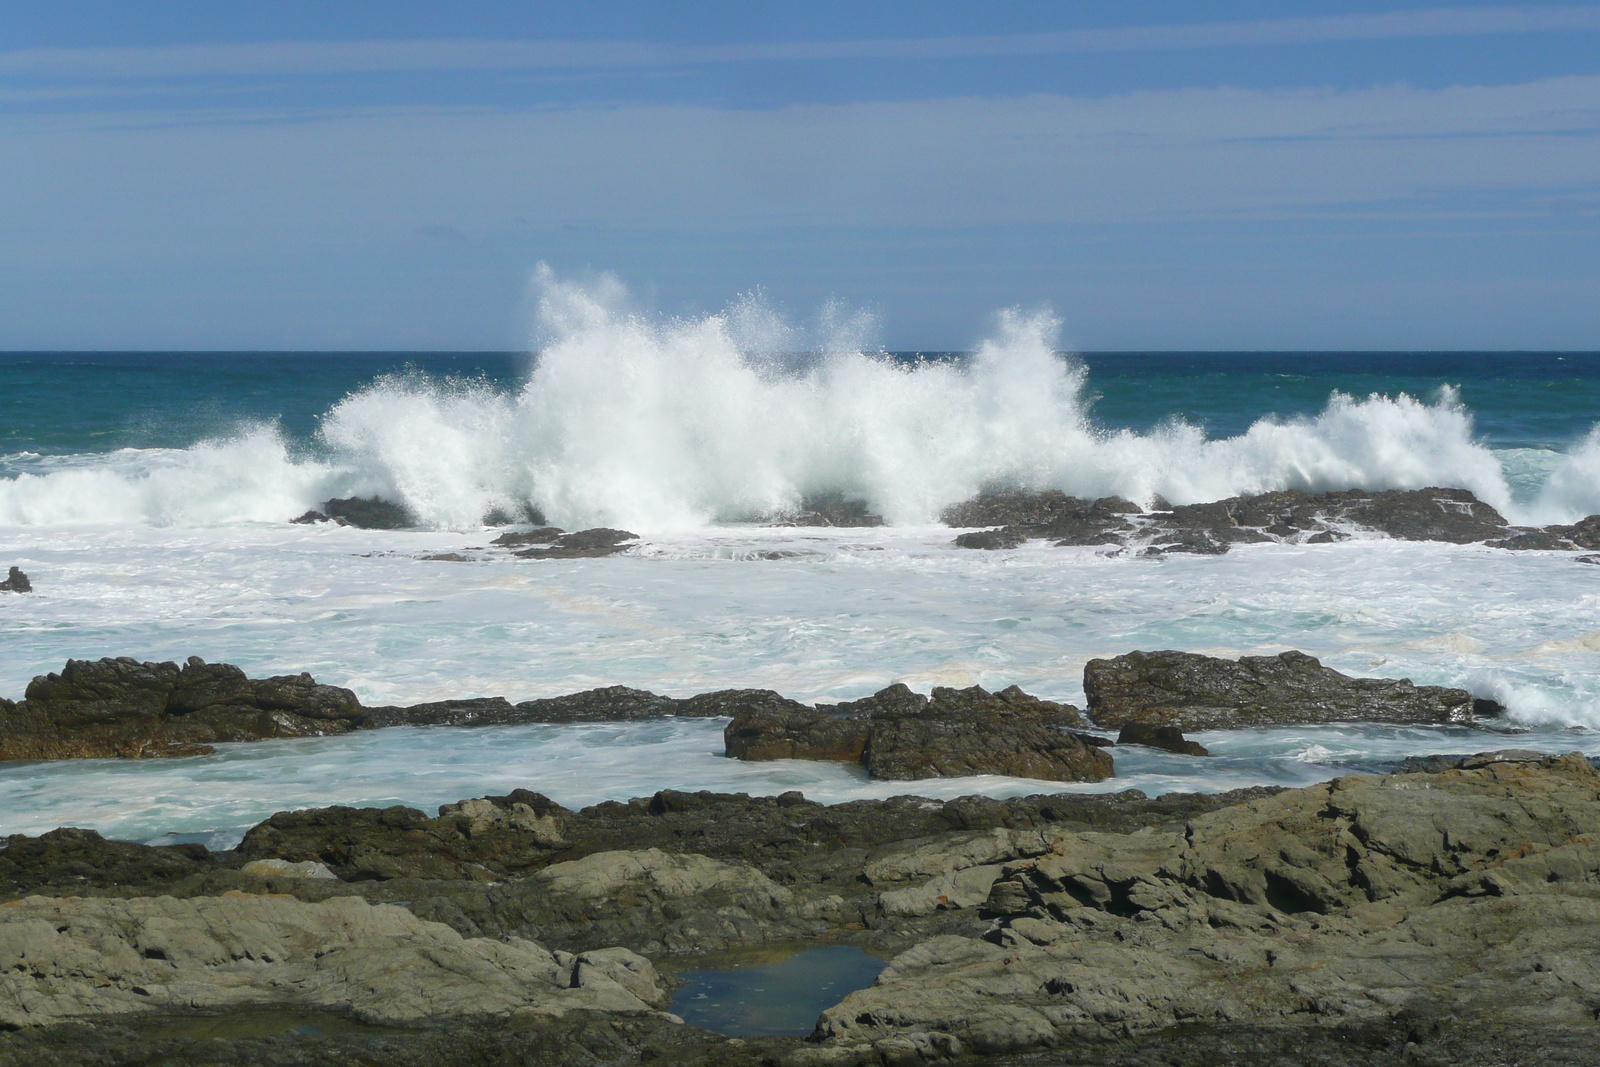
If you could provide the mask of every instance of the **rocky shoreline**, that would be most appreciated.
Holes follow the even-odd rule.
[[[1149,798],[1137,792],[942,801],[911,797],[823,806],[800,797],[670,793],[571,811],[528,791],[449,804],[439,810],[328,808],[274,815],[229,852],[106,841],[90,831],[68,829],[0,841],[0,1031],[0,1064],[426,1063],[826,1065],[960,1063],[1276,1063],[1579,1063],[1591,1060],[1600,978],[1591,948],[1600,928],[1600,774],[1583,758],[1503,752],[1419,761],[1400,774],[1349,776],[1311,788]],[[674,960],[734,947],[854,944],[892,958],[876,982],[824,1012],[810,1039],[732,1039],[685,1026],[664,1012]]]
[[[184,664],[117,659],[69,660],[60,672],[34,677],[20,702],[0,698],[0,761],[84,758],[174,758],[211,753],[214,744],[331,735],[396,726],[480,726],[637,721],[670,717],[727,718],[725,754],[743,760],[811,759],[860,764],[873,779],[905,780],[987,774],[1060,781],[1099,781],[1115,775],[1110,748],[1119,743],[1151,744],[1174,752],[1203,755],[1180,731],[1221,727],[1356,722],[1487,724],[1505,708],[1462,689],[1414,685],[1407,679],[1351,679],[1300,651],[1230,660],[1172,651],[1137,652],[1088,662],[1083,675],[1088,711],[1027,694],[1014,685],[995,694],[975,685],[964,689],[937,687],[926,697],[898,683],[857,701],[811,706],[764,689],[728,689],[678,699],[620,685],[514,703],[503,697],[476,697],[406,706],[365,706],[350,689],[318,683],[308,673],[253,679],[237,666],[190,657]],[[1116,740],[1086,730],[1134,727]]]
[[[1284,490],[1176,506],[1158,497],[1145,506],[1117,496],[1085,500],[1054,490],[993,489],[945,509],[940,518],[946,526],[968,529],[951,542],[959,548],[986,550],[1012,549],[1040,539],[1056,546],[1103,546],[1118,552],[1153,557],[1174,554],[1222,555],[1238,544],[1321,544],[1368,536],[1462,544],[1478,544],[1515,551],[1593,552],[1600,549],[1600,514],[1569,524],[1520,527],[1466,489],[1430,487],[1411,490],[1346,490],[1318,493]],[[468,563],[497,548],[527,559],[589,558],[626,552],[640,544],[639,534],[601,527],[571,532],[547,524],[537,509],[527,508],[518,518],[500,512],[484,517],[487,525],[531,524],[531,528],[499,535],[488,544],[420,558]],[[375,529],[404,529],[417,521],[403,505],[375,498],[334,499],[292,521],[299,523],[331,522]],[[794,514],[766,517],[768,526],[861,528],[887,525],[864,502],[835,494],[805,500]],[[1589,563],[1600,557],[1573,556]]]
[[[530,789],[464,799],[437,809],[327,807],[273,814],[228,850],[111,841],[82,828],[0,838],[0,1064],[625,1064],[828,1065],[1280,1062],[1287,1055],[1318,1063],[1498,1063],[1509,1047],[1538,1053],[1513,1062],[1580,1063],[1591,1055],[1600,986],[1591,948],[1600,926],[1600,779],[1587,759],[1506,752],[1414,759],[1391,775],[1352,775],[1302,790],[1259,787],[1218,794],[1043,794],[1009,799],[900,797],[824,806],[802,796],[672,792],[571,810]],[[807,705],[767,690],[732,689],[677,699],[621,686],[517,703],[496,696],[376,709],[305,674],[253,679],[233,664],[78,661],[32,682],[22,702],[0,702],[0,754],[21,759],[182,756],[225,742],[411,725],[456,726],[723,717],[729,758],[835,760],[898,781],[989,772],[1089,782],[1113,775],[1117,744],[1148,744],[1204,759],[1184,728],[1359,721],[1491,724],[1503,709],[1464,690],[1344,676],[1300,652],[1227,660],[1176,652],[1133,652],[1085,666],[1086,710],[1018,690],[888,688],[853,702]],[[710,953],[852,945],[891,960],[874,983],[825,1010],[809,1038],[733,1038],[690,1027],[668,1011],[676,966]]]

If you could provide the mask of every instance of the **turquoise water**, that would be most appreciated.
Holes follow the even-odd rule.
[[[488,382],[494,388],[512,390],[526,372],[531,357],[512,353],[218,353],[0,353],[0,453],[30,452],[60,454],[131,448],[182,448],[251,423],[277,423],[291,441],[309,445],[321,418],[339,401],[385,375],[416,373],[432,378]],[[1482,441],[1492,447],[1563,449],[1587,432],[1600,415],[1600,353],[1162,353],[1085,353],[1093,415],[1104,428],[1146,431],[1175,416],[1204,426],[1211,437],[1237,436],[1262,416],[1314,416],[1335,390],[1355,395],[1406,393],[1426,400],[1444,385],[1456,386]],[[898,353],[896,360],[961,360],[962,355]]]

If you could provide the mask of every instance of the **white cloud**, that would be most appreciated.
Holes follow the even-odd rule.
[[[1266,47],[1305,43],[1554,32],[1600,31],[1600,6],[1565,4],[1442,8],[1384,13],[1151,26],[1131,26],[1046,33],[890,39],[751,42],[714,45],[688,45],[642,41],[389,40],[216,43],[151,47],[41,48],[0,52],[0,76],[123,78],[534,69],[671,67],[743,62],[849,59],[929,59],[994,56],[1151,51],[1225,47]]]

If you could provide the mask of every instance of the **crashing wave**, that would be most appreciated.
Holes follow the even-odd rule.
[[[801,361],[752,352],[745,341],[755,320],[776,337],[784,333],[747,302],[729,312],[690,320],[654,320],[626,311],[626,293],[613,279],[586,288],[540,272],[539,334],[547,340],[517,389],[413,375],[385,377],[340,401],[323,417],[314,454],[297,454],[274,427],[257,427],[181,450],[131,450],[52,464],[36,461],[0,483],[0,524],[20,525],[89,522],[179,524],[285,521],[334,496],[379,496],[401,503],[426,526],[461,529],[479,526],[487,513],[536,509],[557,525],[668,530],[795,511],[807,497],[844,494],[900,525],[932,522],[947,507],[995,484],[1181,504],[1277,490],[1464,488],[1517,521],[1561,522],[1600,510],[1600,430],[1557,463],[1530,506],[1518,505],[1498,455],[1474,439],[1471,415],[1448,386],[1432,398],[1334,395],[1315,417],[1263,418],[1238,437],[1210,439],[1199,426],[1174,420],[1148,433],[1105,430],[1093,421],[1084,365],[1056,351],[1058,323],[1050,314],[1002,313],[997,334],[965,361],[904,364],[881,354],[842,346]]]

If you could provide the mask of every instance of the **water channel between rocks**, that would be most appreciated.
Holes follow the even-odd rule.
[[[693,1026],[736,1037],[810,1035],[820,1014],[850,993],[871,985],[888,961],[870,955],[855,946],[830,946],[795,952],[793,947],[782,950],[727,954],[714,959],[727,965],[721,968],[679,972],[677,976],[683,983],[674,994],[669,1010]]]

